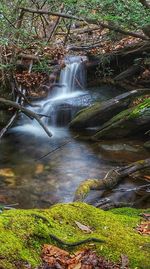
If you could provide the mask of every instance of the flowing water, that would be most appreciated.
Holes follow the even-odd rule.
[[[89,142],[88,137],[83,140],[83,136],[69,131],[68,124],[77,111],[92,104],[92,102],[98,99],[103,100],[108,99],[120,93],[111,88],[86,89],[86,72],[84,63],[85,57],[68,57],[66,60],[66,67],[61,71],[60,76],[59,85],[53,88],[48,97],[43,100],[34,102],[35,108],[27,107],[35,112],[46,116],[41,118],[53,135],[50,139],[44,131],[35,120],[31,120],[22,114],[17,123],[3,139],[0,144],[0,203],[19,203],[19,207],[23,208],[46,207],[58,202],[68,202],[73,200],[73,195],[75,190],[81,181],[90,178],[103,178],[110,169],[122,164],[138,160],[140,153],[140,158],[144,158],[148,156],[148,152],[144,150],[141,143],[137,140],[131,141],[126,140],[120,141],[113,141],[97,143],[93,142]],[[124,192],[117,190],[110,193],[97,192],[91,193],[90,199],[94,201],[100,197],[108,197],[113,201],[124,201],[132,202],[136,199],[140,199],[140,194],[134,191]],[[131,180],[120,184],[119,188],[123,188],[130,189],[142,183]],[[141,206],[147,206],[146,202]]]

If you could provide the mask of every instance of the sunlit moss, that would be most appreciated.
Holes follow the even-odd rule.
[[[40,258],[41,248],[44,243],[49,243],[58,244],[50,238],[50,234],[54,234],[61,239],[67,242],[75,242],[85,238],[94,237],[102,239],[106,241],[105,243],[95,243],[93,246],[100,255],[104,255],[105,257],[115,261],[119,260],[121,254],[126,254],[129,259],[131,268],[148,268],[150,256],[148,250],[148,243],[150,243],[148,236],[142,236],[136,232],[135,228],[140,221],[139,211],[134,209],[119,209],[108,212],[98,209],[86,204],[77,202],[78,203],[62,204],[58,204],[46,210],[12,210],[3,212],[0,216],[0,257],[3,257],[0,261],[0,267],[6,269],[15,268],[14,263],[16,261],[27,261],[34,267],[38,264],[40,264]],[[93,231],[92,234],[87,234],[78,228],[75,221],[79,222],[90,227]],[[72,247],[70,251],[75,250]]]

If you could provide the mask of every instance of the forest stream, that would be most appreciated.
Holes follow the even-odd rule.
[[[110,141],[91,142],[88,138],[88,133],[84,134],[69,130],[68,125],[75,114],[82,108],[89,106],[96,100],[106,100],[120,94],[121,90],[110,87],[92,88],[89,89],[86,85],[86,72],[84,66],[85,57],[66,57],[66,67],[61,71],[58,85],[54,87],[52,92],[45,99],[33,101],[34,107],[28,107],[35,112],[43,115],[42,119],[52,133],[52,137],[50,139],[37,122],[21,115],[16,125],[11,128],[6,136],[2,140],[0,144],[0,176],[1,180],[0,187],[0,196],[2,201],[6,203],[14,204],[18,203],[18,208],[46,208],[53,204],[60,202],[69,202],[73,200],[74,193],[79,184],[86,179],[93,178],[100,179],[104,177],[110,169],[130,163],[142,159],[148,158],[148,152],[142,147],[142,141],[135,139],[125,139]],[[94,205],[100,198],[106,198],[114,202],[126,202],[131,203],[136,200],[140,200],[141,194],[137,191],[137,187],[143,184],[142,179],[137,181],[132,179],[124,181],[112,191],[92,191],[85,201]],[[137,207],[148,207],[149,205],[147,201],[138,203]],[[92,132],[92,128],[87,131]]]

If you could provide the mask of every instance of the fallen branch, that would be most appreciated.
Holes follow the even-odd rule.
[[[150,39],[145,36],[134,32],[128,31],[125,30],[116,26],[113,26],[102,22],[98,22],[98,25],[104,28],[106,28],[112,30],[116,32],[118,32],[124,35],[132,36],[143,40],[148,40]]]
[[[39,61],[39,57],[35,55],[28,54],[20,53],[18,56],[19,58],[31,60]]]
[[[117,169],[113,169],[108,172],[104,178],[99,180],[97,179],[89,179],[81,183],[75,192],[74,201],[83,201],[90,191],[91,190],[96,190],[113,189],[120,181],[126,177],[127,177],[135,172],[145,169],[150,167],[150,158],[147,159],[138,161],[131,164],[127,166]]]
[[[43,10],[41,9],[37,10],[29,8],[20,8],[23,12],[27,12],[31,13],[52,15],[53,16],[65,18],[70,19],[72,19],[84,22],[88,24],[95,24],[104,28],[106,28],[112,30],[116,32],[118,32],[124,35],[128,35],[131,36],[144,40],[149,40],[149,38],[145,36],[134,32],[128,31],[125,30],[116,26],[113,26],[109,24],[105,23],[102,22],[95,19],[92,19],[79,17],[72,15],[61,12],[55,12]]]
[[[42,14],[52,15],[53,16],[65,18],[78,20],[79,21],[86,21],[82,18],[79,18],[79,17],[64,13],[55,12],[43,10],[41,9],[37,10],[29,8],[19,8],[25,12],[31,13]]]
[[[52,135],[51,133],[41,120],[39,116],[37,114],[30,110],[20,105],[15,102],[2,98],[0,98],[0,103],[2,103],[7,106],[10,107],[12,107],[16,109],[16,110],[20,110],[21,111],[29,117],[33,119],[33,118],[36,119],[41,126],[50,138]]]
[[[34,160],[37,161],[38,161],[48,156],[49,155],[50,155],[58,150],[62,148],[69,143],[73,141],[71,140],[69,140],[65,142],[56,148],[50,151],[39,158]],[[75,136],[72,138],[76,138],[80,136],[77,136],[79,135]]]
[[[93,44],[86,45],[76,46],[72,45],[68,46],[67,50],[68,48],[68,50],[77,51],[90,50],[94,48],[101,47],[102,47],[101,42],[100,40],[99,42],[97,42]]]

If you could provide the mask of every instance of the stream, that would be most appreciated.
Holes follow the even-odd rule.
[[[46,208],[53,204],[60,202],[69,202],[73,200],[74,193],[79,184],[83,181],[90,178],[103,178],[110,169],[138,160],[149,156],[148,152],[142,147],[142,141],[135,139],[127,139],[115,141],[111,141],[91,142],[88,138],[88,133],[84,134],[69,131],[68,125],[75,114],[81,109],[91,105],[95,100],[106,100],[120,94],[120,90],[108,87],[103,87],[88,89],[86,86],[86,72],[84,64],[85,57],[66,57],[66,66],[60,73],[59,85],[55,86],[46,98],[42,100],[33,101],[34,107],[27,107],[39,114],[46,115],[41,118],[53,135],[50,139],[44,131],[35,120],[32,120],[21,114],[16,125],[11,128],[7,135],[2,140],[0,144],[0,203],[14,204],[17,203],[19,208]],[[132,179],[124,181],[113,191],[109,192],[97,191],[91,193],[86,201],[93,204],[100,198],[108,198],[112,201],[116,202],[133,202],[141,198],[141,193],[131,189],[146,183],[141,179],[137,181]],[[149,207],[148,200],[140,202],[139,207]],[[125,189],[128,191],[121,191]]]

